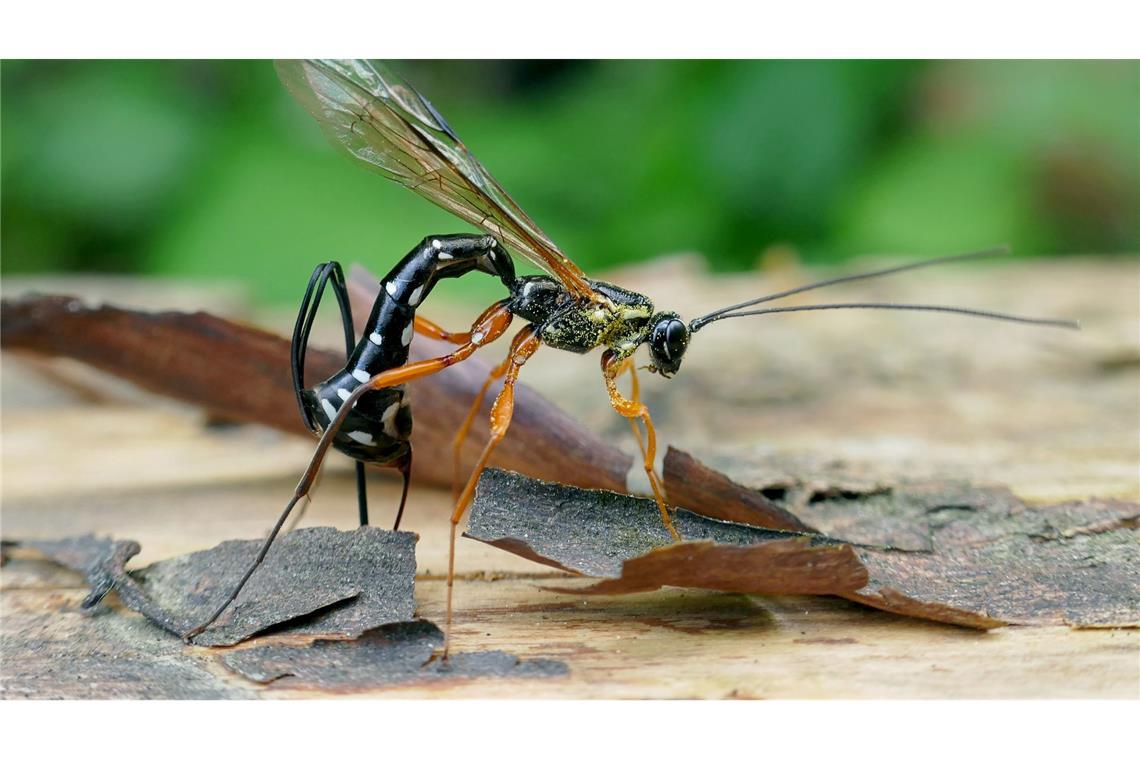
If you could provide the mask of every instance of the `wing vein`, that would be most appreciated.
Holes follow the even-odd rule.
[[[559,279],[572,292],[585,299],[596,296],[581,270],[567,258],[471,153],[425,97],[380,63],[354,60],[278,61],[278,73],[290,92],[314,116],[332,142],[350,157],[408,188],[460,218],[500,238],[504,244]]]

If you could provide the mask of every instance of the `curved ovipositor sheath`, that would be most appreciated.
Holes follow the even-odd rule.
[[[351,357],[355,342],[352,313],[343,271],[339,263],[332,261],[317,266],[312,273],[298,313],[291,344],[291,365],[293,385],[303,421],[311,432],[318,433],[318,425],[304,402],[304,366],[311,329],[320,305],[325,287],[331,285],[338,303],[346,345],[346,357]],[[361,526],[368,525],[367,483],[363,461],[355,461],[358,501],[358,513]],[[405,476],[405,492],[407,485],[407,470],[409,463],[401,461],[401,470]],[[401,501],[400,512],[405,504]]]

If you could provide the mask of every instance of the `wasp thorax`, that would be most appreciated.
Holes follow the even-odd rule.
[[[675,312],[664,312],[654,315],[648,339],[651,362],[651,370],[669,378],[678,371],[689,342],[690,330]]]

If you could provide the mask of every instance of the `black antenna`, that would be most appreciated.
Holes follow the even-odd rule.
[[[692,332],[696,332],[706,324],[723,318],[730,312],[747,307],[797,294],[803,292],[832,285],[883,276],[941,264],[1008,255],[1011,249],[1004,245],[988,249],[962,254],[949,255],[869,272],[840,276],[797,287],[719,309],[691,321],[689,327]],[[747,313],[771,313],[765,311]]]
[[[1079,322],[1067,320],[1027,317],[975,309],[937,305],[879,303],[834,303],[828,304],[766,308],[720,315],[707,321],[738,317],[791,312],[842,309],[875,309],[921,311],[951,313],[1021,323],[1075,329],[1080,329]]]

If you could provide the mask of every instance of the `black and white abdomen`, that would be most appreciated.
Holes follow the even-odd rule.
[[[338,450],[359,461],[385,464],[398,460],[407,453],[412,429],[411,409],[402,386],[366,393],[357,403],[347,417],[338,432],[333,444]],[[343,371],[327,381],[304,393],[304,401],[310,416],[322,431],[337,413],[342,402],[360,382],[359,378]]]
[[[343,370],[301,395],[309,417],[323,430],[353,390],[377,374],[406,364],[415,330],[416,308],[423,302],[439,279],[460,276],[475,269],[500,277],[509,288],[515,279],[513,262],[492,237],[460,234],[433,236],[425,239],[396,265],[381,282],[379,292],[361,338]],[[365,393],[346,417],[333,442],[335,448],[359,461],[387,464],[402,458],[409,451],[412,428],[412,413],[403,385]]]

